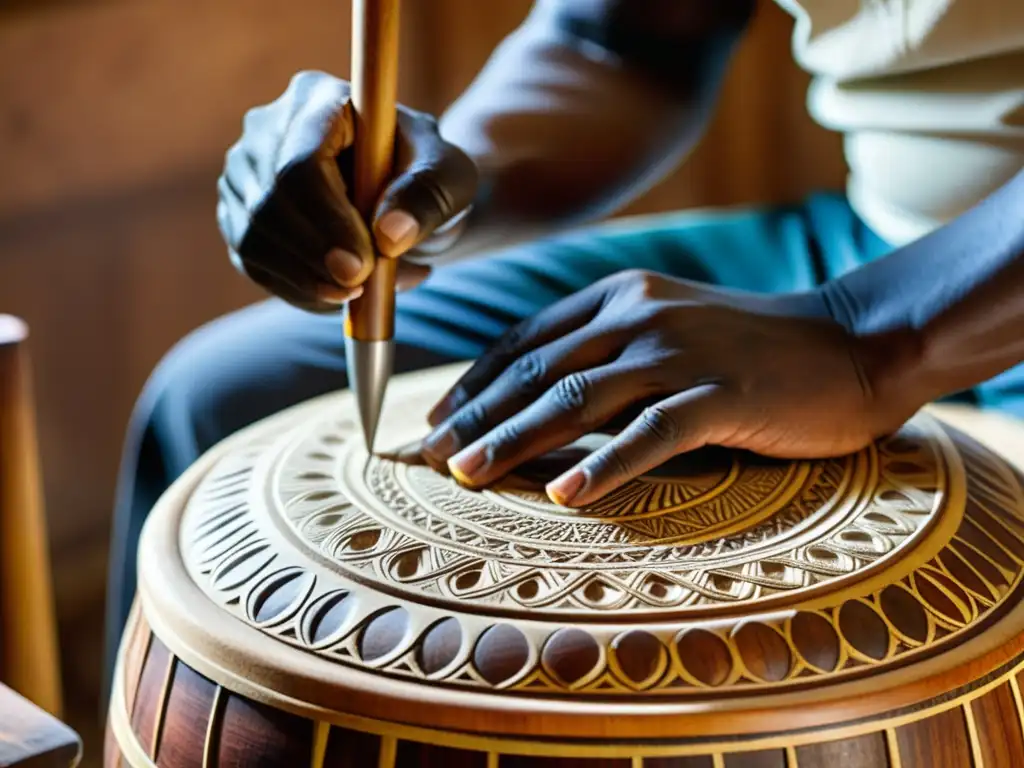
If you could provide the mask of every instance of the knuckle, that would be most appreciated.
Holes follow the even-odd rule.
[[[222,191],[218,203],[217,202],[216,212],[218,227],[223,238],[230,248],[234,248],[237,244],[239,239],[235,230],[231,213],[229,209],[229,202]]]
[[[635,308],[629,315],[628,322],[630,327],[645,331],[649,331],[664,328],[666,323],[670,321],[670,308],[665,304],[649,301]]]
[[[492,460],[500,462],[514,457],[519,453],[523,435],[522,431],[511,421],[507,421],[494,430],[493,438],[489,440]]]
[[[248,153],[246,148],[244,142],[240,140],[231,145],[225,153],[225,168],[229,174],[233,174],[237,172],[248,165]]]
[[[584,413],[589,400],[590,382],[583,373],[573,373],[564,377],[557,382],[552,391],[552,395],[560,410]]]
[[[321,82],[334,79],[326,73],[318,70],[300,70],[291,77],[287,86],[286,93],[298,91],[303,91],[312,87]]]
[[[643,410],[640,417],[640,425],[642,430],[660,442],[671,444],[678,442],[682,435],[682,430],[678,420],[668,409],[661,405],[652,405]]]
[[[543,383],[546,376],[546,365],[539,355],[531,352],[520,357],[515,361],[510,369],[511,375],[522,390],[532,391],[538,389]]]
[[[664,282],[664,278],[656,272],[642,269],[629,269],[622,276],[623,283],[633,289],[643,298],[655,298],[661,295]]]
[[[242,119],[243,133],[248,134],[260,131],[262,129],[271,113],[272,105],[260,105],[249,109],[245,112]]]
[[[399,105],[397,111],[397,118],[400,129],[410,134],[414,134],[419,131],[426,130],[436,132],[438,128],[438,121],[436,117],[429,112],[425,112],[403,105]]]
[[[414,199],[412,202],[424,216],[430,212],[438,225],[453,216],[457,212],[454,198],[442,176],[441,169],[432,164],[423,166],[413,171],[409,191]]]
[[[465,405],[460,409],[452,420],[451,429],[462,444],[466,444],[486,429],[487,421],[487,413],[481,404],[477,402],[472,402]]]

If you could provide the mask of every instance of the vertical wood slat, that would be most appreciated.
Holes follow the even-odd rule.
[[[962,709],[968,736],[972,758],[972,764],[973,768],[985,768],[984,761],[978,737],[977,727],[975,721],[971,701],[963,702]]]
[[[153,640],[153,636],[141,612],[141,605],[136,601],[129,623],[130,640],[126,644],[122,644],[123,671],[124,697],[126,711],[129,718],[133,716],[137,692],[146,659],[148,655]]]
[[[174,658],[160,640],[154,636],[151,640],[150,645],[143,664],[136,695],[136,704],[133,708],[130,718],[131,726],[141,748],[146,751],[150,758],[155,759],[155,747],[158,735],[158,724],[162,719],[162,710],[165,705],[166,685],[170,672],[173,668]]]
[[[956,707],[894,729],[902,768],[933,768],[940,765],[944,768],[969,768],[972,759],[970,741],[962,707]]]
[[[55,717],[61,717],[63,707],[55,609],[47,527],[45,513],[27,325],[19,318],[0,314],[0,681]]]
[[[1022,735],[1017,703],[1010,683],[1005,683],[994,688],[974,700],[970,704],[979,754],[985,766],[1024,766],[1024,739]]]
[[[219,731],[224,708],[224,692],[222,687],[217,685],[211,707],[203,745],[202,768],[216,768],[217,764],[216,756],[219,745]]]
[[[168,661],[164,679],[160,690],[155,717],[153,724],[152,740],[149,746],[149,754],[155,762],[158,758],[158,752],[165,721],[168,703],[173,686],[175,669],[177,660],[172,654],[168,653]]]
[[[322,721],[313,721],[313,744],[310,765],[311,768],[324,768],[326,753],[330,735],[331,727],[330,723]]]
[[[885,732],[887,757],[888,761],[888,768],[902,768],[902,763],[899,746],[895,730],[892,728],[887,728]]]
[[[1022,694],[1018,676],[1012,675],[1009,680],[1015,705],[1018,722],[1018,729],[1020,732],[1023,739],[1024,737],[1024,697]]]
[[[395,737],[391,736],[385,736],[381,738],[380,749],[378,760],[378,768],[394,768],[397,749],[397,741]]]

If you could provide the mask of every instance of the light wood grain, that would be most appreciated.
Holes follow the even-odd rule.
[[[353,22],[352,97],[355,120],[355,141],[353,199],[365,221],[371,221],[376,203],[391,174],[395,140],[398,74],[400,0],[355,0],[353,4]],[[394,336],[395,292],[397,261],[378,258],[373,272],[364,285],[364,293],[349,304],[345,331],[354,339],[365,341],[390,340]]]
[[[28,330],[24,323],[11,316],[0,315],[0,680],[54,715],[61,715],[62,701],[50,564],[28,347]]]

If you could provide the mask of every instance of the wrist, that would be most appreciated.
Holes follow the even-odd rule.
[[[861,306],[847,290],[841,280],[833,280],[823,285],[812,293],[820,300],[824,314],[844,329],[849,339],[851,354],[862,378],[864,387],[883,423],[898,423],[908,418],[922,406],[939,396],[942,392],[934,391],[928,376],[922,375],[925,356],[925,341],[922,332],[908,323],[886,324],[879,328],[866,321],[856,309]]]
[[[914,328],[904,328],[881,333],[851,334],[852,353],[872,402],[886,427],[903,422],[919,409],[943,394],[927,374],[924,364],[925,348],[922,334]]]

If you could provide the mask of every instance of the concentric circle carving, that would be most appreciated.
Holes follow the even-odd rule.
[[[931,523],[947,485],[949,468],[938,444],[929,440],[923,423],[907,427],[901,438],[848,457],[818,462],[784,462],[713,450],[677,459],[584,510],[567,510],[545,500],[542,482],[556,470],[523,472],[491,490],[474,493],[425,466],[364,455],[351,425],[321,424],[287,446],[273,464],[274,492],[268,514],[279,516],[305,546],[357,579],[374,581],[384,590],[491,611],[572,613],[601,621],[611,612],[653,612],[744,604],[787,593],[813,589],[850,576],[913,542]]]
[[[249,449],[229,451],[198,483],[182,516],[181,551],[194,582],[227,613],[281,642],[342,664],[425,684],[499,690],[511,695],[674,697],[731,695],[738,690],[782,690],[875,673],[892,665],[939,653],[979,630],[1020,585],[1024,562],[1024,494],[1019,477],[998,457],[923,413],[896,435],[852,456],[816,462],[778,462],[717,450],[681,458],[587,509],[575,512],[549,503],[539,488],[560,466],[535,465],[487,492],[471,492],[426,467],[361,453],[352,422],[335,420],[341,400],[335,398],[291,425],[253,434]]]

